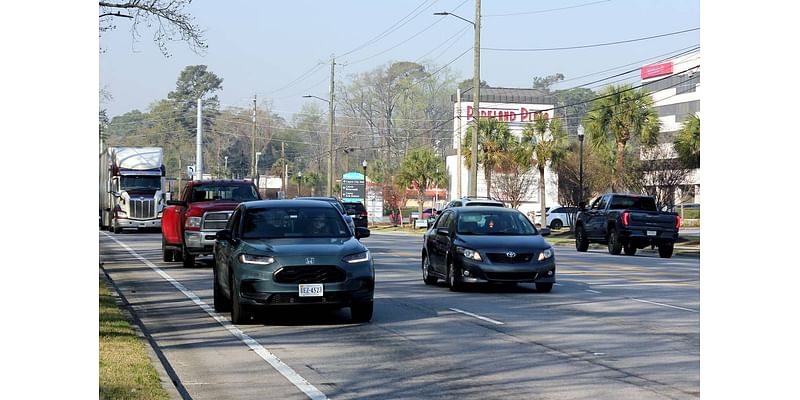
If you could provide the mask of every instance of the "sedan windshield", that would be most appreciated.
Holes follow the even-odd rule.
[[[483,212],[463,212],[458,216],[457,233],[467,235],[535,235],[539,233],[535,228],[523,214],[518,212],[503,212],[485,211]]]
[[[242,235],[242,239],[292,238],[301,237],[313,238],[326,237],[350,237],[352,233],[340,215],[334,208],[273,208],[249,209],[244,217]]]

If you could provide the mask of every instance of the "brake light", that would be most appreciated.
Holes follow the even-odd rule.
[[[625,226],[629,225],[629,212],[625,211],[627,212],[623,212],[622,217],[622,221]]]
[[[679,229],[681,226],[681,216],[679,215],[677,215],[676,229]]]
[[[365,217],[369,216],[368,215],[366,211],[364,211],[360,213],[360,216]]]

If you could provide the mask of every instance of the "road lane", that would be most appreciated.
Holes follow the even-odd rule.
[[[243,332],[274,354],[330,398],[493,398],[516,397],[625,398],[686,398],[699,394],[699,314],[637,301],[630,298],[657,302],[691,304],[699,297],[699,287],[670,287],[656,283],[656,288],[663,292],[651,299],[640,287],[602,287],[609,282],[636,284],[625,275],[646,276],[648,267],[659,273],[673,273],[655,257],[655,268],[625,261],[620,267],[640,270],[615,269],[614,258],[604,260],[606,272],[615,272],[623,276],[559,275],[560,285],[550,294],[537,293],[531,284],[510,289],[493,287],[453,294],[442,284],[430,287],[422,283],[419,262],[421,238],[376,234],[364,240],[376,260],[376,314],[371,324],[350,324],[347,310],[328,312],[308,310],[274,313],[252,325],[239,326]],[[208,315],[141,262],[119,250],[101,236],[101,255],[112,278],[129,292],[134,290],[135,307],[175,367],[193,398],[254,398],[258,397],[307,398]],[[207,265],[184,270],[178,263],[161,263],[159,235],[116,235],[207,303],[211,304],[211,270]],[[587,254],[571,254],[556,246],[559,269],[591,272],[593,260],[581,261]],[[502,326],[454,311],[455,309],[503,322]],[[684,266],[685,280],[700,272],[689,263]]]

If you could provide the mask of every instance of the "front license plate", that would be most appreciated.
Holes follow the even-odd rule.
[[[323,296],[323,284],[299,284],[299,297],[319,297]]]
[[[657,234],[657,232],[655,231],[649,231],[649,230],[646,232],[647,236],[656,236]]]

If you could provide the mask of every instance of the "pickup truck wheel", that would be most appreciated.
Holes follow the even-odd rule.
[[[164,243],[162,239],[162,258],[164,262],[171,262],[174,260],[175,254],[174,255],[174,250],[168,249],[166,248]]]
[[[429,258],[424,254],[422,261],[422,270],[423,280],[425,284],[430,285],[434,285],[438,281],[437,277],[430,274],[430,270],[431,266],[430,265]]]
[[[660,244],[658,247],[659,256],[662,258],[671,258],[672,255],[674,250],[674,243],[670,243],[666,244],[667,243],[663,244]]]
[[[608,252],[613,255],[619,255],[622,250],[622,244],[619,239],[619,231],[615,228],[609,233],[608,242]]]
[[[183,266],[187,268],[191,268],[195,267],[195,256],[189,253],[187,250],[185,245],[183,245],[182,248],[182,256]]]
[[[561,229],[563,226],[562,220],[556,219],[550,223],[552,229]]]
[[[637,247],[631,243],[629,243],[625,245],[624,244],[623,249],[625,254],[627,255],[634,256],[637,250]]]
[[[589,244],[588,238],[586,237],[586,233],[584,228],[585,227],[581,226],[576,229],[576,250],[579,252],[585,252],[588,250]]]

